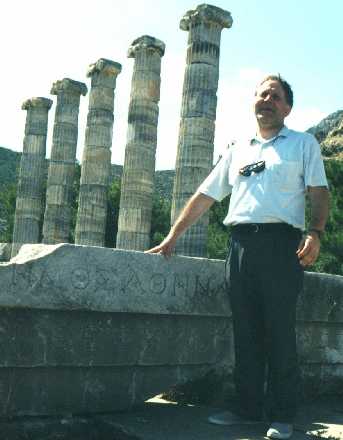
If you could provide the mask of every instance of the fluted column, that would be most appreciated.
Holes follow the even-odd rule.
[[[213,159],[213,151],[217,98],[216,94],[218,86],[220,41],[222,29],[231,27],[232,21],[230,13],[214,6],[203,4],[195,9],[188,11],[181,21],[180,28],[189,32],[188,38],[187,61],[184,79],[182,104],[176,165],[176,173],[173,191],[171,222],[173,224],[185,204],[211,170]],[[207,256],[207,239],[208,215],[205,214],[196,224],[189,228],[185,234],[179,239],[176,248],[176,254],[194,256]]]
[[[157,140],[157,128],[159,111],[161,58],[164,54],[165,44],[161,41],[149,36],[143,36],[133,41],[127,56],[135,59],[132,81],[128,120],[127,144],[125,154],[125,160],[121,188],[121,195],[116,246],[123,249],[144,250],[149,247],[150,241],[152,198],[154,186],[155,156]]]
[[[75,166],[76,153],[78,130],[78,119],[80,99],[80,95],[86,95],[87,91],[86,84],[66,78],[56,82],[52,86],[51,94],[57,95],[57,99],[50,162],[48,173],[48,177],[46,199],[46,207],[44,216],[43,233],[43,242],[49,244],[63,243],[69,241],[71,214],[71,203]]]
[[[24,141],[23,142],[23,151],[21,159],[18,184],[17,188],[16,207],[14,223],[12,251],[12,258],[17,254],[22,244],[27,243],[38,243],[40,240],[40,232],[44,209],[43,205],[44,187],[44,181],[46,177],[46,143],[48,123],[48,113],[52,105],[53,101],[49,99],[41,97],[37,97],[25,101],[22,106],[22,110],[27,110]]]
[[[89,98],[89,107],[85,140],[85,145],[82,162],[78,211],[75,232],[75,244],[98,246],[104,246],[107,209],[107,194],[109,182],[111,163],[111,151],[113,128],[114,91],[116,86],[116,79],[121,70],[121,64],[105,59],[99,59],[96,63],[92,64],[87,73],[87,77],[91,77],[91,88]]]

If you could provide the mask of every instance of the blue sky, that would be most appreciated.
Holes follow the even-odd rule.
[[[86,74],[87,66],[102,57],[122,63],[123,69],[117,80],[112,156],[112,163],[123,163],[126,139],[127,117],[133,61],[126,56],[128,48],[133,40],[146,33],[165,41],[166,53],[162,60],[162,76],[157,158],[157,170],[174,168],[176,152],[183,77],[185,64],[187,33],[179,29],[179,22],[186,11],[200,4],[190,0],[176,0],[169,2],[158,0],[96,0],[73,0],[10,0],[2,10],[2,25],[0,29],[2,64],[0,87],[1,104],[0,109],[0,145],[21,152],[26,112],[21,110],[23,100],[36,96],[49,96],[53,81],[66,77],[85,82],[90,87]],[[280,72],[292,85],[295,95],[295,106],[286,124],[295,129],[306,129],[330,113],[343,108],[342,74],[343,70],[342,43],[343,2],[339,0],[289,0],[285,2],[266,0],[232,0],[211,3],[231,12],[233,19],[232,29],[224,29],[222,33],[215,147],[215,157],[232,140],[254,129],[254,120],[251,110],[251,100],[255,85],[266,73]],[[87,96],[81,99],[79,125],[78,160],[82,154],[88,100]],[[54,111],[54,106],[50,112],[47,151],[48,157],[50,153]]]

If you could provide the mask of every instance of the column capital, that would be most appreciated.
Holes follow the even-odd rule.
[[[201,4],[194,10],[189,10],[183,17],[180,22],[180,26],[181,30],[189,31],[192,24],[197,23],[212,23],[220,26],[223,28],[231,28],[233,21],[230,12],[224,10],[218,7],[206,4]]]
[[[144,50],[149,49],[157,51],[161,57],[164,55],[165,49],[165,43],[162,41],[156,38],[146,35],[144,35],[134,40],[128,50],[128,58],[135,58],[137,52],[141,50]]]
[[[68,78],[64,78],[64,79],[54,82],[50,93],[54,95],[57,95],[63,91],[66,91],[72,94],[80,95],[80,94],[84,96],[87,94],[87,87],[85,83],[79,82]]]
[[[115,77],[120,73],[122,69],[122,65],[119,63],[104,58],[100,58],[99,60],[89,66],[86,76],[88,77],[92,77],[95,73],[103,73],[107,76],[115,76]]]
[[[34,97],[24,101],[22,105],[22,110],[28,110],[31,108],[45,108],[48,110],[50,109],[53,103],[54,102],[50,99],[42,97]]]

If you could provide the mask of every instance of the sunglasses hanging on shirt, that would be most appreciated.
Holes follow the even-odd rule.
[[[255,163],[247,165],[239,169],[239,174],[245,177],[249,177],[253,172],[255,173],[259,173],[263,171],[265,168],[265,161],[260,161]]]

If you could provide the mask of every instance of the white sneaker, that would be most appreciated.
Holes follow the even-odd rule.
[[[213,424],[222,425],[226,425],[245,424],[252,424],[259,423],[259,421],[254,421],[245,419],[229,411],[225,411],[208,417],[208,422]]]
[[[293,433],[293,425],[291,424],[283,423],[279,423],[275,422],[277,423],[272,423],[268,431],[267,432],[267,437],[274,439],[285,440],[290,439]]]

